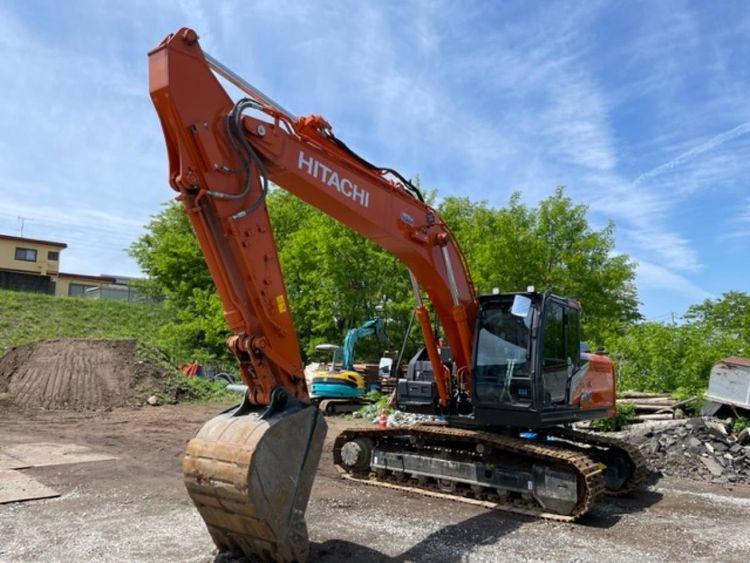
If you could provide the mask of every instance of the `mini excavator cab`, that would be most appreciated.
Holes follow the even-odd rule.
[[[529,291],[521,293],[503,293],[479,296],[469,398],[453,403],[448,418],[451,423],[464,426],[537,428],[583,420],[611,416],[614,405],[614,366],[606,355],[582,353],[580,339],[580,307],[577,302],[548,293]],[[402,409],[425,413],[437,404],[437,394],[428,362],[417,355],[408,371],[412,380],[400,381],[398,403]]]

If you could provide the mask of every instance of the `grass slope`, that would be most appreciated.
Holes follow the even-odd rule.
[[[159,344],[158,339],[161,327],[170,322],[171,318],[164,306],[157,304],[144,304],[98,299],[67,297],[57,297],[41,294],[0,290],[0,356],[15,346],[42,339],[61,338],[113,338],[132,337],[148,344]]]
[[[164,352],[160,340],[165,328],[175,321],[162,304],[144,304],[102,299],[67,297],[56,297],[43,294],[0,290],[0,357],[16,346],[43,339],[64,338],[136,338],[139,342],[137,353],[139,362],[149,362],[159,366],[166,377],[161,383],[161,392],[156,393],[161,401],[169,403],[190,401],[203,402],[211,401],[230,402],[238,400],[238,395],[225,390],[223,384],[183,376]]]

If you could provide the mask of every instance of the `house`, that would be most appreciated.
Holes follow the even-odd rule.
[[[56,277],[56,288],[55,295],[60,296],[86,296],[88,291],[97,289],[102,286],[115,283],[115,278],[110,276],[106,276],[86,275],[60,272]]]
[[[0,289],[10,289],[31,291],[55,294],[55,278],[59,272],[60,252],[68,246],[64,243],[6,235],[0,234]]]
[[[64,243],[0,234],[0,289],[39,292],[59,296],[74,296],[132,300],[137,300],[141,298],[136,290],[129,286],[133,278],[129,278],[107,275],[91,275],[60,272],[60,252],[68,246]]]

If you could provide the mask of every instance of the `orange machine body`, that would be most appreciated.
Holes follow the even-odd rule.
[[[274,183],[392,253],[408,267],[416,304],[415,314],[423,333],[426,360],[421,352],[410,361],[407,378],[398,381],[397,403],[412,399],[413,407],[446,414],[447,425],[426,425],[376,431],[361,428],[344,431],[334,442],[334,462],[350,474],[377,474],[390,455],[405,479],[426,475],[439,487],[467,487],[467,475],[473,475],[470,495],[488,494],[569,517],[575,518],[595,502],[607,482],[618,493],[636,486],[643,466],[617,446],[560,429],[558,425],[614,412],[614,368],[605,355],[580,356],[579,304],[545,292],[476,295],[463,254],[445,223],[423,199],[417,188],[393,170],[376,167],[354,153],[333,135],[330,125],[320,115],[297,118],[202,51],[195,31],[184,28],[166,38],[149,54],[149,88],[167,143],[169,182],[185,208],[222,301],[231,336],[227,344],[237,358],[247,393],[242,404],[211,419],[188,445],[182,463],[187,489],[218,548],[253,560],[304,562],[310,553],[304,516],[327,427],[320,410],[310,404],[300,351],[265,200],[270,184]],[[234,103],[214,73],[233,83],[250,96]],[[547,444],[545,436],[561,435],[595,447],[581,448]],[[533,443],[506,434],[524,428],[546,429]],[[440,321],[444,338],[437,339],[423,293]],[[608,463],[611,476],[599,475]]]
[[[606,408],[608,417],[614,416],[616,400],[615,394],[616,384],[614,363],[609,356],[599,353],[587,353],[582,355],[587,361],[587,369],[584,375],[571,390],[571,396],[570,403],[579,406],[582,410]]]

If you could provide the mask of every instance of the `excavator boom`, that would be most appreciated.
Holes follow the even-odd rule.
[[[184,28],[166,39],[149,54],[150,91],[167,140],[171,186],[178,191],[190,218],[222,300],[228,325],[237,336],[230,345],[238,356],[251,403],[267,405],[272,388],[282,384],[301,400],[306,400],[302,374],[303,368],[264,198],[271,181],[383,247],[404,262],[411,272],[417,296],[421,302],[420,287],[426,292],[450,342],[454,343],[453,359],[469,380],[476,299],[463,254],[438,214],[422,201],[409,183],[388,169],[375,168],[348,149],[331,131],[329,124],[319,116],[295,118],[242,81],[253,97],[234,104],[213,73],[211,63],[226,76],[235,76],[201,51],[194,31]],[[433,336],[426,308],[422,307],[419,315],[428,340]],[[448,385],[440,378],[441,402],[448,402]],[[436,372],[442,371],[436,352],[431,358]],[[242,115],[252,109],[256,115]]]
[[[463,255],[445,224],[411,184],[392,170],[377,168],[355,154],[333,135],[329,124],[320,115],[297,118],[201,50],[196,32],[185,27],[167,37],[149,53],[149,90],[164,132],[169,162],[169,182],[188,215],[223,304],[226,321],[233,334],[227,344],[238,359],[242,378],[248,389],[243,406],[211,420],[189,444],[183,462],[187,488],[219,547],[270,560],[304,560],[308,549],[303,516],[325,433],[325,422],[309,404],[303,366],[265,201],[270,182],[278,185],[355,230],[401,259],[409,269],[418,306],[417,311],[436,376],[440,404],[449,405],[450,374],[440,361],[427,308],[422,303],[422,290],[427,294],[453,348],[454,361],[469,385],[476,298]],[[249,97],[234,103],[214,73],[243,89]]]
[[[367,321],[362,325],[356,328],[349,329],[345,336],[342,348],[342,370],[354,370],[354,348],[357,341],[361,338],[376,334],[382,341],[387,341],[387,337],[384,331],[383,323],[378,317]]]

